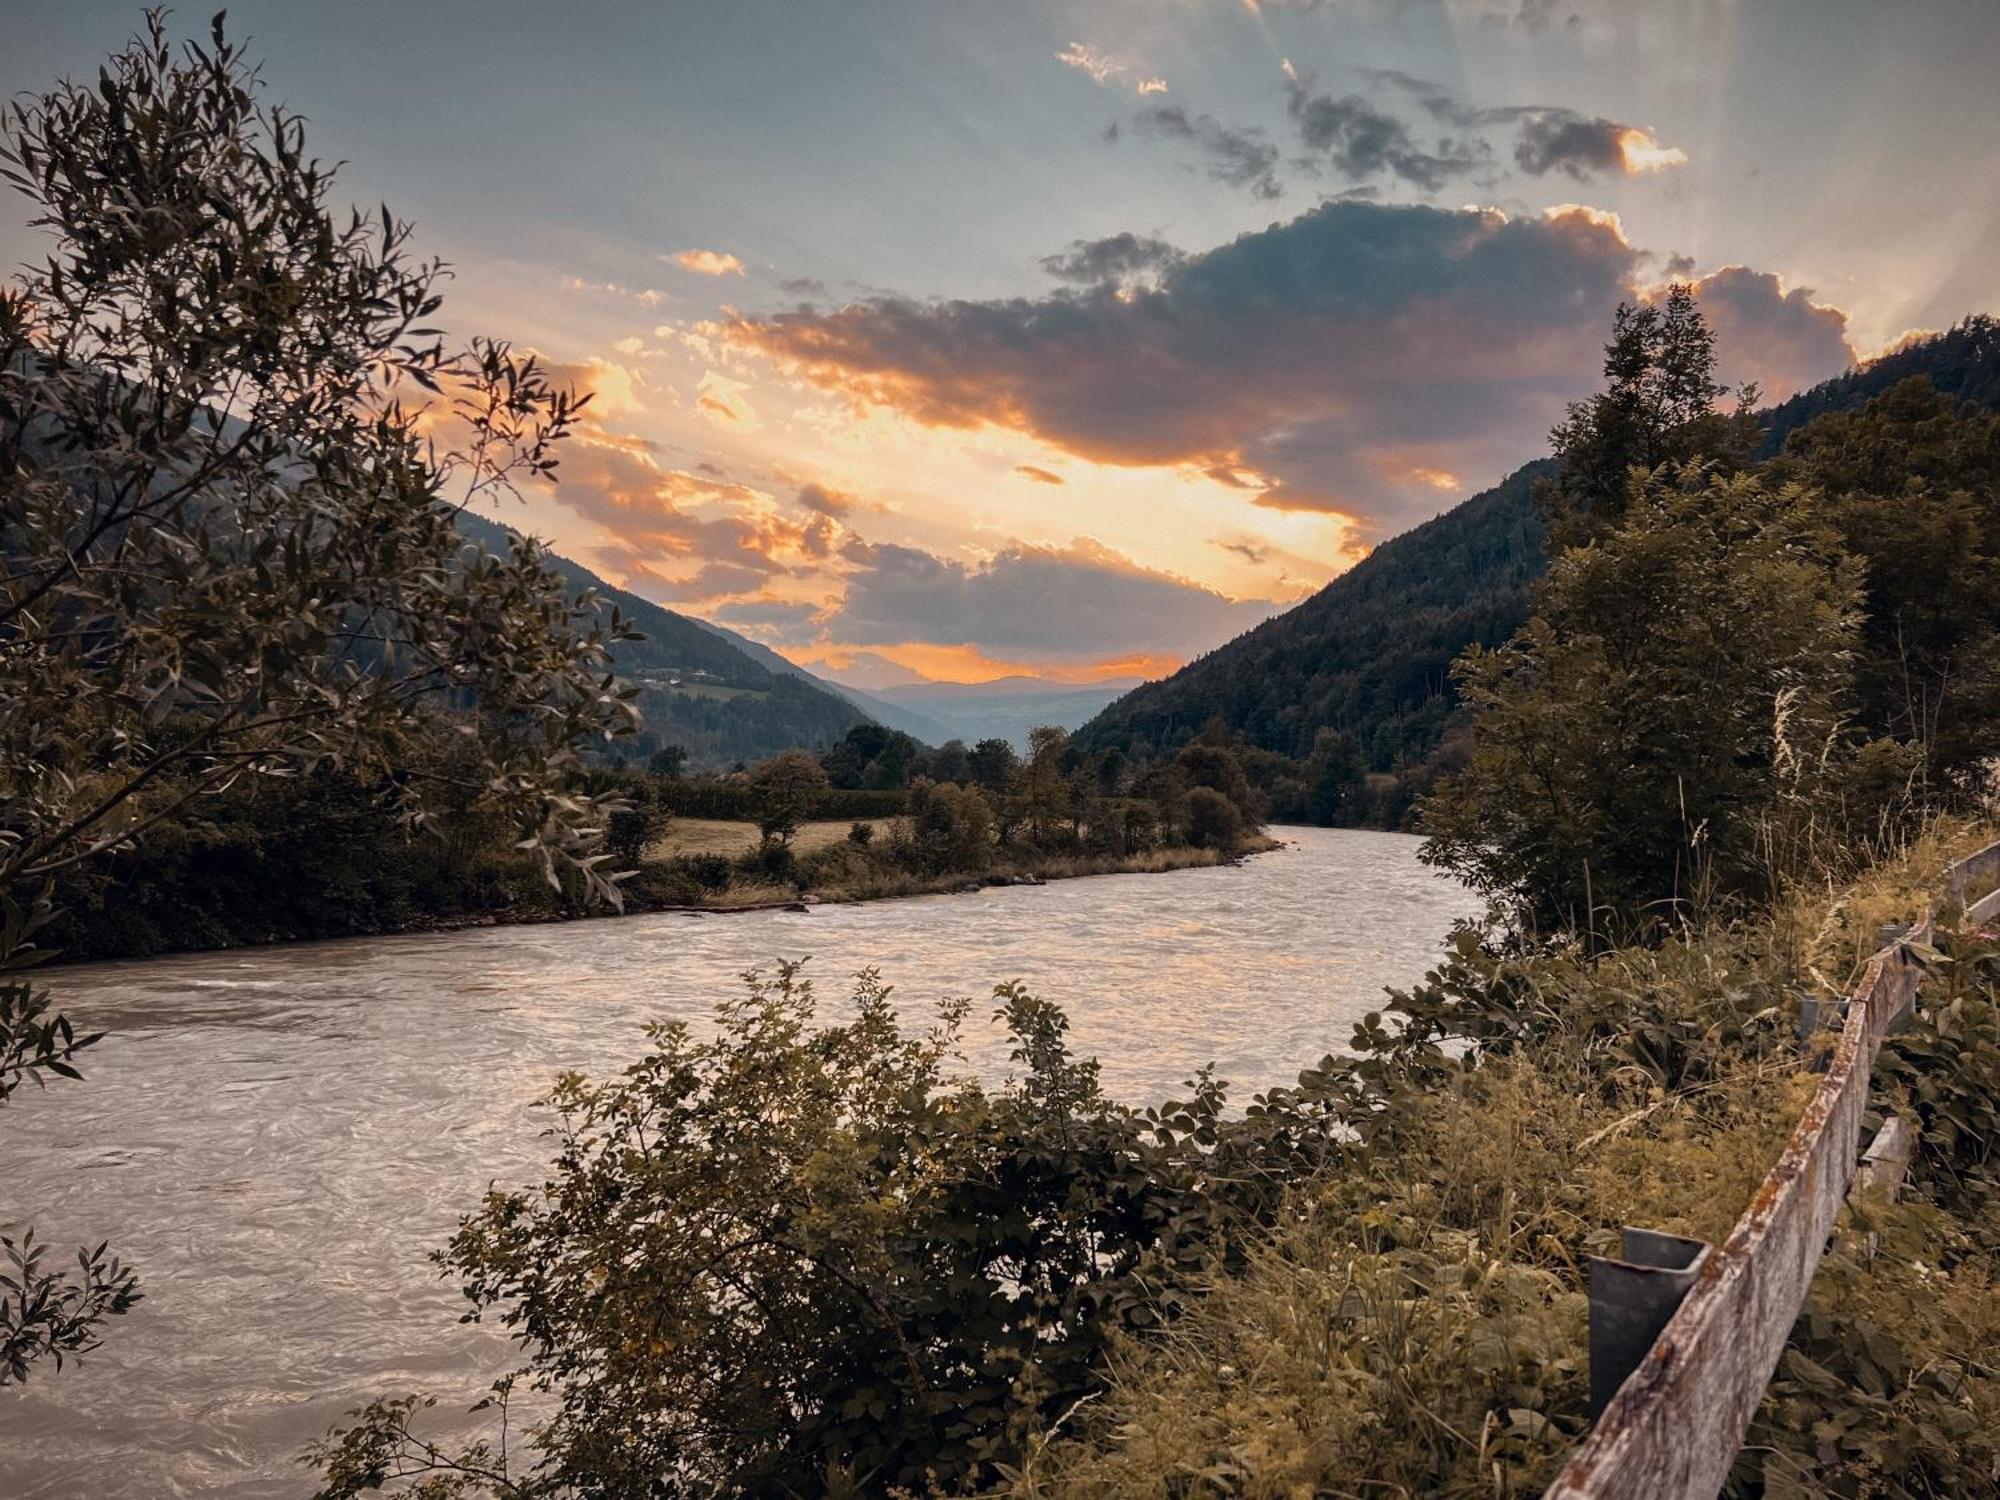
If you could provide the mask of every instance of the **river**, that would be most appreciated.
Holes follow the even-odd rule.
[[[1281,828],[1289,846],[1236,867],[1087,879],[792,913],[655,916],[294,945],[59,969],[46,974],[65,1011],[108,1038],[83,1057],[86,1081],[19,1092],[0,1117],[0,1229],[13,1236],[29,1219],[58,1252],[106,1237],[141,1272],[146,1297],[81,1364],[0,1391],[0,1497],[300,1497],[313,1487],[295,1455],[348,1409],[376,1394],[425,1389],[457,1411],[508,1363],[509,1347],[494,1333],[457,1324],[461,1301],[425,1261],[490,1181],[539,1181],[545,1120],[532,1106],[561,1069],[612,1072],[637,1053],[646,1019],[701,1018],[746,968],[808,955],[830,1016],[855,969],[878,967],[908,1016],[1015,977],[1068,1009],[1076,1050],[1100,1057],[1107,1091],[1136,1103],[1155,1102],[1212,1059],[1239,1103],[1335,1050],[1385,989],[1418,981],[1474,898],[1416,863],[1417,840],[1399,834]],[[976,1003],[965,1035],[968,1064],[994,1080],[1007,1074],[1006,1041]]]

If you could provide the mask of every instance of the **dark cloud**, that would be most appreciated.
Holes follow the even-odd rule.
[[[1623,141],[1630,127],[1602,118],[1590,118],[1564,110],[1551,109],[1523,115],[1513,154],[1518,167],[1531,175],[1542,176],[1559,170],[1581,181],[1598,173],[1621,173],[1625,168]]]
[[[1076,240],[1063,252],[1041,258],[1040,264],[1047,273],[1060,280],[1085,285],[1121,280],[1143,273],[1159,271],[1185,258],[1182,252],[1162,239],[1127,232],[1092,240]]]
[[[934,302],[884,298],[831,311],[737,320],[730,337],[764,351],[828,390],[893,407],[928,425],[1017,429],[1082,459],[1110,464],[1185,466],[1273,507],[1364,516],[1378,535],[1422,518],[1534,455],[1563,405],[1596,385],[1611,308],[1639,295],[1645,256],[1626,241],[1614,218],[1582,209],[1515,219],[1496,212],[1334,202],[1174,264],[1152,286],[1063,289],[1038,298]],[[1735,270],[1699,284],[1717,331],[1725,373],[1738,367],[1777,390],[1836,373],[1848,363],[1842,316],[1754,271]]]
[[[1677,253],[1667,256],[1664,265],[1666,273],[1670,278],[1685,279],[1691,276],[1696,268],[1694,257],[1684,254]]]
[[[1268,546],[1246,539],[1240,540],[1216,540],[1212,543],[1219,549],[1238,555],[1254,566],[1260,566],[1266,562],[1272,553]]]
[[[1212,180],[1247,189],[1255,197],[1268,200],[1281,196],[1283,189],[1275,174],[1280,152],[1258,129],[1227,127],[1207,114],[1193,115],[1179,105],[1159,105],[1142,110],[1134,117],[1133,126],[1144,134],[1193,144],[1208,158],[1206,173]]]
[[[1062,476],[1039,466],[1024,464],[1017,466],[1015,472],[1040,483],[1056,486],[1066,485],[1066,481]]]
[[[900,545],[858,543],[847,550],[853,566],[844,600],[822,620],[828,639],[860,645],[919,642],[941,645],[976,643],[983,650],[1078,660],[1125,654],[1193,655],[1258,623],[1282,607],[1278,601],[1235,601],[1192,582],[1139,566],[1093,543],[1081,542],[1064,549],[1013,545],[983,565],[968,565]]]
[[[1497,213],[1336,202],[1175,264],[1152,287],[1083,289],[994,302],[881,299],[822,314],[794,313],[733,324],[732,336],[796,365],[819,384],[896,407],[933,426],[1010,426],[1094,462],[1196,466],[1275,505],[1365,514],[1384,526],[1422,517],[1442,504],[1438,488],[1412,476],[1417,469],[1492,478],[1531,454],[1563,403],[1590,388],[1611,307],[1630,292],[1638,257],[1610,220],[1583,213],[1513,220]]]
[[[1435,82],[1394,69],[1362,70],[1368,80],[1405,92],[1431,117],[1464,132],[1511,126],[1514,135],[1511,157],[1519,169],[1538,178],[1558,171],[1582,181],[1596,174],[1619,174],[1644,169],[1627,151],[1631,145],[1653,149],[1653,139],[1649,131],[1628,123],[1586,115],[1565,107],[1533,104],[1486,107],[1469,104]],[[1458,148],[1461,154],[1483,159],[1493,153],[1490,143],[1469,141]],[[1654,167],[1675,164],[1664,157],[1651,163]],[[1298,84],[1290,84],[1295,96]]]
[[[1355,95],[1338,98],[1313,91],[1311,77],[1294,73],[1287,77],[1288,111],[1306,148],[1350,180],[1388,173],[1431,191],[1482,166],[1487,154],[1480,142],[1442,139],[1433,150],[1420,145],[1402,122]]]
[[[793,296],[816,298],[826,296],[828,288],[825,283],[817,278],[809,277],[785,278],[779,282],[780,289]]]

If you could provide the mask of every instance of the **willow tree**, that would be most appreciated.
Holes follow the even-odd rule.
[[[570,594],[530,543],[498,556],[464,543],[457,511],[547,475],[582,402],[501,343],[453,344],[436,324],[446,267],[412,253],[410,225],[388,211],[335,210],[333,169],[307,154],[301,120],[273,102],[217,16],[206,43],[175,48],[158,11],[92,81],[63,83],[0,113],[0,168],[46,239],[46,256],[0,288],[0,895],[0,1101],[26,1082],[74,1076],[83,1038],[18,971],[35,959],[53,878],[126,847],[246,779],[341,769],[376,785],[410,825],[423,826],[442,800],[508,816],[553,879],[616,899],[596,846],[600,809],[567,790],[582,745],[628,726],[629,708],[607,672],[607,643],[625,631]],[[99,1249],[58,1274],[26,1236],[0,1263],[0,1383],[91,1345],[99,1321],[136,1297],[130,1274]]]

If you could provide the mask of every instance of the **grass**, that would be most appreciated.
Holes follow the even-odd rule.
[[[761,841],[756,823],[714,819],[674,818],[663,838],[647,851],[649,861],[701,854],[720,854],[732,859],[755,849]],[[855,820],[828,820],[802,824],[792,843],[797,854],[812,853],[845,841]],[[877,840],[888,838],[894,824],[907,823],[907,819],[871,819]]]

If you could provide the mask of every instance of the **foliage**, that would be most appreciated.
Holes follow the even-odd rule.
[[[554,1397],[557,1410],[532,1438],[544,1459],[532,1476],[494,1494],[573,1495],[868,1492],[986,1483],[1025,1440],[1095,1389],[1106,1338],[1159,1317],[1156,1277],[1196,1263],[1227,1220],[1220,1199],[1247,1194],[1248,1173],[1210,1173],[1224,1096],[1203,1079],[1189,1101],[1138,1115],[1101,1097],[1095,1065],[1070,1056],[1062,1014],[1013,985],[995,991],[1020,1077],[996,1093],[950,1074],[964,1002],[947,1005],[929,1033],[903,1033],[875,976],[859,977],[850,1022],[819,1026],[811,984],[791,965],[719,1008],[717,1035],[700,1041],[681,1023],[650,1028],[650,1052],[613,1082],[565,1077],[556,1088],[559,1154],[550,1181],[537,1192],[496,1193],[463,1224],[440,1264],[462,1279],[476,1316],[497,1316],[525,1345],[527,1378]],[[407,1439],[408,1404],[380,1403],[318,1453],[331,1498],[382,1485],[392,1456],[422,1471],[428,1461]]]
[[[811,815],[815,795],[827,786],[827,777],[819,762],[802,749],[784,751],[761,764],[751,778],[751,787],[757,800],[759,832],[767,842],[788,845],[800,825]]]
[[[1203,786],[1197,786],[1188,793],[1187,837],[1189,842],[1199,848],[1231,848],[1241,837],[1243,819],[1235,803],[1219,791]]]
[[[1837,735],[1857,626],[1859,578],[1808,492],[1697,475],[1683,482],[1648,481],[1616,527],[1558,559],[1542,591],[1537,615],[1503,651],[1471,651],[1458,668],[1463,692],[1478,714],[1472,761],[1424,803],[1425,857],[1486,893],[1526,930],[1631,933],[1672,921],[1705,899],[1770,893],[1772,873],[1761,823],[1787,795],[1802,801],[1834,781],[1843,747]]]
[[[1854,698],[1855,717],[1864,732],[1918,747],[1939,793],[1972,775],[1993,749],[1995,725],[2000,725],[2000,414],[1951,399],[1923,377],[1911,377],[1860,409],[1829,413],[1793,434],[1771,472],[1823,493],[1826,521],[1865,568],[1865,602]]]

